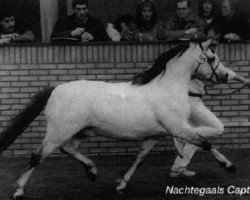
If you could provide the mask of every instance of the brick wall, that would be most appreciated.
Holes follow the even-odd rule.
[[[6,46],[0,48],[0,130],[7,126],[8,122],[23,108],[34,94],[45,86],[58,84],[78,79],[84,79],[116,82],[129,80],[135,74],[140,72],[155,58],[170,47],[170,44],[161,42],[143,44],[133,43],[112,43],[88,44],[83,46],[71,45],[67,46],[61,45],[57,46],[47,45],[17,46]],[[249,93],[248,89],[244,89],[239,92],[230,96],[209,96],[205,97],[205,101],[208,106],[225,123],[225,133],[220,137],[213,139],[213,143],[219,148],[225,149],[232,148],[250,148],[250,134],[249,129],[250,125],[249,118],[250,114],[249,107]],[[43,114],[41,114],[17,140],[4,153],[5,156],[21,156],[29,154],[40,145],[45,133],[45,123]],[[221,44],[218,49],[218,54],[223,63],[242,75],[249,77],[250,44],[246,43],[237,43],[235,44]],[[139,143],[130,141],[118,141],[101,137],[92,137],[81,144],[81,151],[87,154],[124,154],[133,153],[139,149]],[[222,94],[227,93],[241,85],[237,83],[219,85],[209,92],[215,94]],[[166,141],[161,141],[152,151],[161,152],[173,149],[172,141],[170,137]]]

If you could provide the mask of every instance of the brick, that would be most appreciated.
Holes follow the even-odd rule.
[[[39,64],[38,67],[39,69],[44,70],[56,69],[57,67],[57,65],[55,64]]]
[[[19,70],[15,71],[11,71],[10,75],[11,74],[13,76],[17,76],[28,75],[29,73],[29,71],[27,70]]]
[[[116,79],[121,80],[130,80],[135,76],[132,74],[126,74],[122,75],[118,75],[117,74]]]
[[[10,75],[10,71],[0,71],[0,76],[6,76]]]
[[[73,70],[69,70],[68,69],[68,74],[72,75],[70,74],[75,75],[87,74],[87,70],[85,69],[71,69]],[[67,72],[65,72],[62,74],[66,74]]]
[[[20,81],[38,81],[38,78],[40,77],[36,76],[21,76],[20,79]]]
[[[38,65],[36,64],[27,64],[25,65],[20,65],[19,68],[21,70],[27,70],[25,69],[29,70],[32,69],[30,70],[34,69],[38,69]]]
[[[63,76],[59,76],[58,78],[59,82],[60,80],[69,81],[76,80],[76,75],[61,75]],[[51,80],[52,80],[52,79],[51,78]]]
[[[27,93],[12,93],[11,96],[11,98],[28,98],[31,96]]]
[[[65,46],[65,61],[66,63],[70,63],[71,61],[71,51],[70,46]]]
[[[30,70],[30,75],[48,75],[48,71],[46,70]]]
[[[88,69],[87,72],[89,74],[106,74],[106,70],[104,69]]]
[[[97,63],[96,66],[96,68],[108,68],[111,69],[109,68],[113,69],[115,66],[115,64],[113,63]]]
[[[137,68],[135,69],[126,69],[126,73],[128,73],[131,74],[129,73],[137,74],[141,73],[143,70],[139,68],[140,69]]]
[[[107,74],[121,74],[125,73],[125,69],[107,69]]]
[[[91,68],[95,68],[95,64],[77,64],[77,68],[81,68],[86,69],[84,68],[88,69]],[[98,68],[99,68],[99,67],[98,66]]]
[[[150,64],[148,63],[136,63],[135,66],[135,68],[146,68],[150,66]]]
[[[39,87],[47,86],[50,84],[46,81],[40,81],[38,82],[34,81],[36,82],[32,82],[31,81],[30,86]],[[51,81],[51,80],[50,79],[50,81]]]
[[[1,78],[0,76],[0,81],[4,81],[2,82],[7,81],[18,81],[19,79],[19,77],[17,76],[2,76]]]
[[[116,68],[133,68],[134,67],[134,63],[117,63],[116,66]]]
[[[97,79],[106,80],[110,79],[114,79],[115,77],[115,75],[97,75],[97,77],[96,75]]]
[[[72,63],[75,63],[76,61],[76,46],[71,46],[70,49],[71,47],[70,52],[70,59]]]
[[[76,65],[74,64],[59,64],[57,65],[58,69],[72,69],[76,68]]]
[[[38,77],[40,81],[53,81],[57,80],[57,76],[40,76]],[[59,77],[60,77],[60,76],[59,75]]]
[[[59,69],[55,70],[49,70],[49,74],[52,75],[64,75],[68,73],[68,70],[66,69]]]
[[[23,81],[21,82],[11,82],[11,86],[14,87],[26,87],[30,85],[31,84],[27,81],[28,82]]]
[[[99,144],[99,147],[117,147],[117,142],[103,142]]]

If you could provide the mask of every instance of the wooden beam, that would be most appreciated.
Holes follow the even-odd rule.
[[[58,1],[56,0],[40,0],[40,9],[41,23],[42,41],[45,42],[50,42],[50,39],[53,28],[58,18]]]

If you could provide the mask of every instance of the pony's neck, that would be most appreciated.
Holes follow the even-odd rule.
[[[182,87],[183,86],[187,86],[191,78],[191,76],[194,71],[195,66],[194,65],[194,61],[186,56],[182,56],[184,57],[180,59],[176,59],[168,64],[166,73],[163,75],[162,80],[162,81],[173,82],[178,82],[178,85]]]

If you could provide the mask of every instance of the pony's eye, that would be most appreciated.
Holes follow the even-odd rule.
[[[204,64],[207,63],[207,57],[205,53],[201,53],[199,56],[198,61],[200,64]]]

